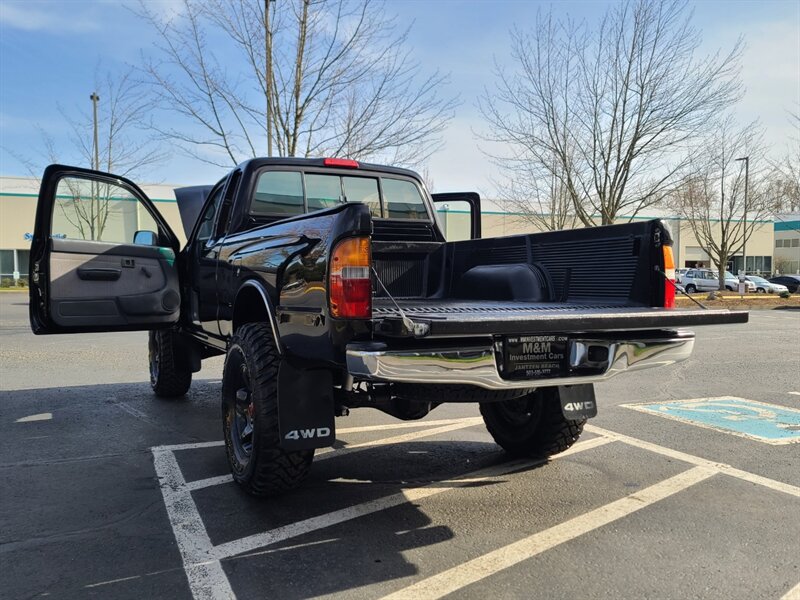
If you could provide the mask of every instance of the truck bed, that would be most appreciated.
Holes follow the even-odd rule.
[[[513,302],[472,300],[468,301],[427,299],[397,299],[397,304],[409,319],[429,324],[429,335],[434,336],[505,334],[522,334],[556,332],[622,331],[630,330],[669,329],[692,326],[748,322],[747,311],[732,311],[725,309],[671,309],[629,306],[613,303]],[[377,331],[390,331],[395,328],[386,326],[400,321],[401,315],[394,303],[388,298],[376,298],[373,307],[374,320],[378,322]]]

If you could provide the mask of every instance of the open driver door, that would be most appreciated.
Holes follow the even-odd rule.
[[[44,173],[39,194],[30,264],[30,323],[35,334],[140,330],[157,329],[178,322],[181,302],[177,256],[180,242],[148,197],[132,182],[116,175],[62,165],[49,165]]]

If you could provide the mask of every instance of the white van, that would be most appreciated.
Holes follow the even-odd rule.
[[[687,293],[693,293],[699,291],[713,291],[719,289],[719,279],[718,272],[710,269],[690,269],[682,276],[682,285]],[[725,275],[725,289],[729,291],[734,291],[738,290],[739,279],[726,270]],[[746,292],[755,292],[755,284],[750,281],[746,281]]]

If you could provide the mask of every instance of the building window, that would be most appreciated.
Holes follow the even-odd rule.
[[[782,248],[783,246],[783,240],[781,239],[776,239],[775,242],[775,247],[778,248]]]
[[[795,238],[791,240],[791,247],[800,247],[800,238]],[[789,240],[785,240],[786,243]],[[789,245],[787,244],[786,244],[787,246]]]
[[[0,250],[0,277],[3,281],[3,285],[10,285],[16,273],[19,279],[28,281],[28,273],[30,250]],[[16,266],[15,263],[15,252],[16,254]]]
[[[13,250],[0,250],[0,277],[7,278],[12,277],[14,269],[14,261]]]

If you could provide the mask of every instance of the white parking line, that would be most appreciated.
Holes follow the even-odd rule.
[[[51,412],[42,413],[31,415],[17,419],[15,422],[20,423],[36,422],[43,421],[52,420],[53,416]]]
[[[781,600],[800,600],[800,582],[795,587],[790,590],[783,596],[782,596]]]
[[[173,451],[202,447],[220,446],[223,442],[204,442],[153,448],[154,460],[170,522],[173,529],[192,593],[195,598],[233,598],[233,592],[219,561],[237,557],[283,541],[410,502],[414,502],[452,489],[490,480],[544,462],[529,460],[515,461],[478,470],[447,481],[438,481],[426,485],[407,488],[395,494],[214,546],[211,542],[192,497],[193,490],[231,480],[228,475],[186,484]],[[800,498],[800,488],[715,462],[587,424],[585,430],[600,436],[577,444],[555,459],[617,441],[695,465],[691,470],[521,541],[478,558],[476,564],[467,563],[418,583],[397,593],[397,597],[439,597],[437,590],[459,589],[490,574],[577,536],[623,517],[640,508],[676,493],[719,472]],[[411,440],[472,426],[480,422],[477,417],[443,422],[442,426],[352,445],[343,450],[327,451],[319,459],[363,448]],[[799,600],[789,594],[798,593],[793,589],[783,600]],[[430,584],[431,594],[425,591]]]
[[[170,450],[153,449],[154,467],[160,481],[160,485],[168,516],[182,560],[192,595],[197,600],[235,599],[228,580],[218,560],[209,560],[209,549],[213,547],[190,492],[186,491],[184,479],[174,454]]]
[[[363,442],[347,446],[341,449],[327,448],[320,452],[321,455],[326,455],[332,452],[338,453],[342,453],[357,449],[367,448],[372,446],[402,443],[429,436],[474,426],[482,423],[483,421],[481,417],[459,419],[438,427],[391,437]]]
[[[403,504],[412,502],[456,488],[487,481],[512,472],[546,462],[542,460],[518,460],[481,469],[450,480],[444,488],[442,480],[424,486],[407,488],[396,494],[314,517],[261,533],[218,545],[213,550],[213,556],[218,559],[224,559],[292,538]],[[554,458],[559,458],[606,444],[612,440],[601,438],[595,438],[578,444]]]
[[[759,485],[800,498],[800,487],[791,485],[735,468],[727,464],[716,462],[642,440],[591,425],[586,425],[584,430],[603,436],[646,450],[698,466],[716,469],[725,474]]]
[[[445,596],[564,543],[622,518],[686,489],[713,476],[717,471],[703,467],[695,467],[687,471],[550,528],[444,571],[384,597],[384,600],[415,599],[433,599]]]
[[[459,419],[444,421],[432,421],[427,424],[432,424],[444,422],[449,423],[440,427],[427,429],[402,435],[359,443],[339,449],[331,448],[326,448],[318,450],[315,456],[315,462],[337,455],[337,456],[380,445],[385,445],[408,442],[418,439],[469,427],[482,423],[482,418],[476,418]],[[223,475],[186,483],[187,489],[193,491],[216,485],[225,484],[233,481],[231,475]],[[369,428],[353,428],[359,431],[373,430]]]
[[[151,448],[152,451],[158,451],[163,450],[171,452],[194,449],[199,449],[222,446],[224,445],[224,440],[217,440],[208,442],[188,443],[171,445],[157,446]]]
[[[405,421],[397,423],[393,423],[377,425],[362,426],[336,429],[336,434],[342,434],[389,430],[396,429],[403,429],[423,427],[430,427],[450,424],[464,421],[464,418],[454,418],[452,419],[447,419],[427,421]],[[480,418],[476,419],[480,422]]]
[[[216,546],[212,544],[192,496],[192,487],[184,479],[173,450],[180,450],[218,446],[223,442],[205,442],[197,444],[183,444],[152,448],[155,470],[159,480],[170,524],[174,533],[192,595],[196,599],[230,599],[235,597],[220,560],[365,515],[453,489],[492,479],[543,462],[539,460],[515,461],[471,472],[445,482],[437,482],[424,486],[406,489],[397,494],[359,505]],[[406,440],[474,425],[477,419],[469,418],[440,427],[386,439],[367,442],[356,446],[368,447],[400,438]],[[610,443],[612,439],[599,437],[578,443],[558,457],[562,457]]]
[[[421,427],[459,423],[469,420],[474,421],[477,423],[481,422],[481,418],[471,418],[467,419],[460,418],[456,419],[452,419],[432,421],[419,421],[391,424],[364,426],[339,429],[335,432],[339,434],[365,432],[382,430]],[[151,448],[154,450],[162,449],[172,451],[177,451],[224,446],[224,440],[159,446]]]

